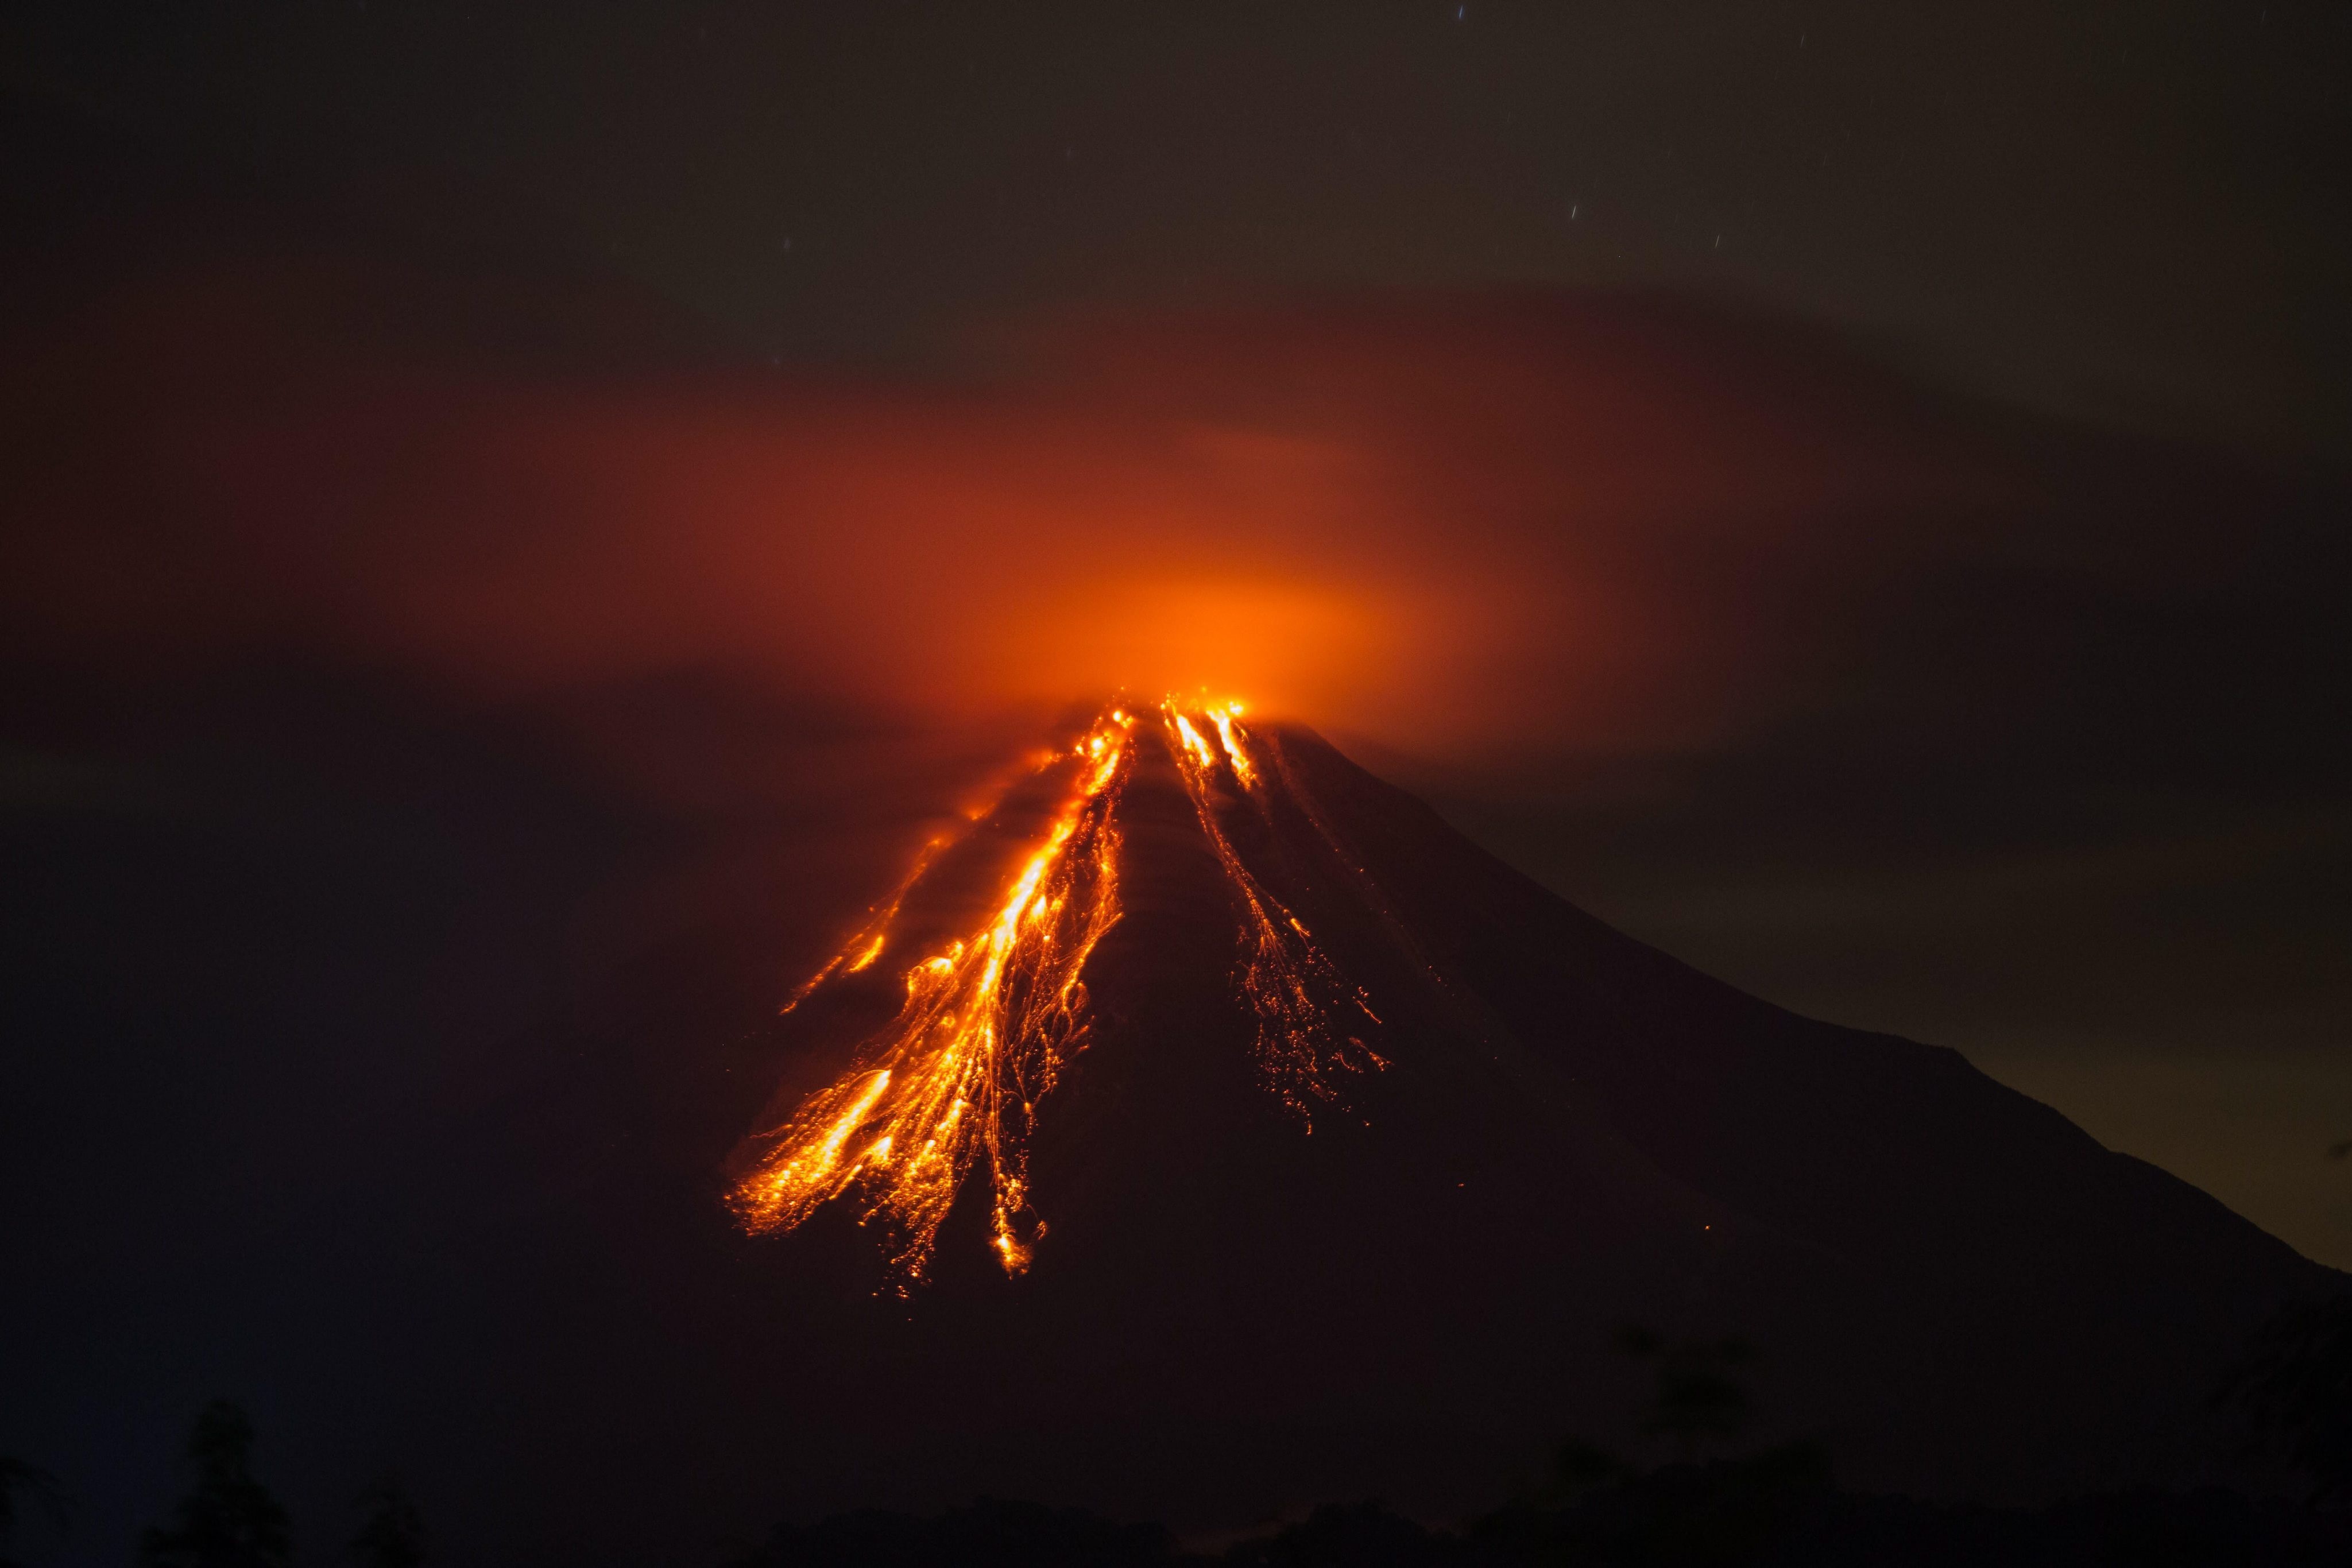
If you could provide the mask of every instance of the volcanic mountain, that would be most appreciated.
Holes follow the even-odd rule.
[[[1764,1348],[1759,1392],[1772,1430],[1822,1434],[1852,1484],[1995,1497],[2210,1476],[2229,1446],[2210,1402],[2219,1375],[2267,1313],[2336,1278],[2168,1174],[2117,1153],[1945,1050],[1807,1019],[1747,996],[1602,925],[1498,862],[1305,728],[1257,725],[1234,704],[1110,706],[922,865],[789,1008],[761,1048],[786,1080],[730,1176],[746,1278],[768,1281],[802,1464],[902,1501],[995,1490],[1188,1522],[1238,1521],[1308,1500],[1373,1495],[1433,1511],[1477,1506],[1570,1431],[1629,1444],[1630,1375],[1607,1347],[1615,1324],[1747,1337]]]

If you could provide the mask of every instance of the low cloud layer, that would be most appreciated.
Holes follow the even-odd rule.
[[[2053,505],[2050,476],[2021,443],[1822,340],[1658,301],[1600,298],[1403,298],[1055,319],[991,338],[957,375],[889,382],[800,370],[560,373],[370,350],[347,289],[285,293],[215,282],[99,308],[44,342],[11,396],[34,436],[18,454],[7,597],[19,650],[184,660],[267,643],[311,645],[499,695],[687,668],[734,669],[803,694],[951,716],[1067,702],[1114,688],[1213,687],[1380,743],[1442,755],[1683,746],[1759,721],[1848,647],[1878,602],[1953,561],[2027,549]]]

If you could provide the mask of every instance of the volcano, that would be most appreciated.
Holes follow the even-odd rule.
[[[1255,725],[1233,704],[1108,706],[952,841],[942,841],[785,1012],[769,1043],[785,1081],[730,1178],[748,1265],[827,1281],[834,1347],[799,1344],[793,1406],[841,1475],[920,1474],[944,1496],[993,1489],[1179,1521],[1238,1520],[1317,1498],[1378,1496],[1433,1511],[1478,1505],[1568,1432],[1617,1438],[1632,1388],[1606,1345],[1615,1324],[1748,1336],[1767,1353],[1758,1394],[1773,1429],[1824,1437],[1852,1484],[1993,1498],[2212,1477],[2229,1445],[2210,1399],[2222,1370],[2266,1314],[2337,1278],[2159,1168],[2105,1149],[2053,1111],[1991,1081],[1953,1051],[1807,1019],[1741,993],[1604,925],[1503,864],[1304,727]],[[790,1340],[820,1327],[804,1304],[776,1331]]]

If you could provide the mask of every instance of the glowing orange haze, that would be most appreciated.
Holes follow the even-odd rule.
[[[749,666],[800,686],[888,705],[956,712],[1124,690],[1245,690],[1261,707],[1412,746],[1473,748],[1540,723],[1588,744],[1646,743],[1715,723],[1718,695],[1776,656],[1758,585],[1833,559],[1843,571],[1898,546],[1889,538],[1821,530],[1811,520],[1956,497],[1982,472],[1875,386],[1661,318],[1557,302],[1125,319],[1063,332],[1045,372],[965,391],[742,379],[601,386],[325,373],[209,388],[178,366],[180,394],[124,392],[84,373],[85,414],[140,461],[101,446],[26,488],[61,509],[6,592],[23,636],[168,647],[291,636],[415,664],[498,691],[693,664]],[[137,347],[116,347],[130,380],[149,371]]]
[[[500,458],[566,495],[561,509],[578,522],[556,572],[533,560],[477,577],[435,570],[402,585],[394,637],[457,650],[461,663],[531,676],[712,658],[738,659],[864,699],[950,711],[1007,704],[1055,704],[1114,690],[1248,690],[1271,708],[1340,719],[1375,706],[1410,712],[1420,695],[1439,713],[1447,677],[1496,654],[1497,616],[1510,618],[1483,561],[1423,562],[1382,530],[1395,510],[1359,453],[1335,442],[1265,438],[985,402],[980,404],[569,409],[504,434]]]

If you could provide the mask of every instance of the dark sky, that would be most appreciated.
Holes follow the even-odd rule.
[[[248,1055],[211,1061],[162,999],[112,997],[127,1040],[36,1074],[62,1108],[19,1158],[37,1224],[85,1233],[40,1255],[96,1300],[111,1229],[73,1205],[125,1073],[197,1096],[264,1082],[274,1116],[443,1082],[454,1047],[529,1030],[602,967],[756,906],[778,951],[711,963],[789,971],[1024,712],[1119,677],[1214,680],[1287,706],[1574,900],[1707,969],[1798,1009],[1952,1045],[2118,1146],[2168,1166],[2321,1260],[2352,1266],[2352,762],[2343,716],[2352,310],[2352,15],[2339,5],[2138,4],[2000,5],[17,5],[0,23],[9,516],[2,531],[10,841],[80,901],[11,912],[39,974],[135,989],[144,951],[212,1022],[255,1014]],[[181,943],[193,904],[138,892],[148,855],[194,886],[263,849],[220,928]],[[303,1170],[300,1139],[237,1159],[195,1150],[226,1189]],[[364,1069],[269,1056],[327,1029]],[[333,998],[342,985],[385,1005],[352,1033]],[[172,1336],[121,1331],[161,1366]],[[58,845],[112,871],[67,877]]]
[[[1188,5],[1141,16],[1095,6],[372,5],[212,10],[162,5],[16,6],[8,23],[11,170],[33,213],[96,221],[174,203],[341,226],[373,245],[463,259],[499,253],[636,278],[746,350],[863,354],[919,344],[943,327],[1005,308],[1258,287],[1667,284],[1839,322],[2000,396],[2200,424],[2270,447],[2340,451],[2346,418],[2344,16],[2329,5]]]

